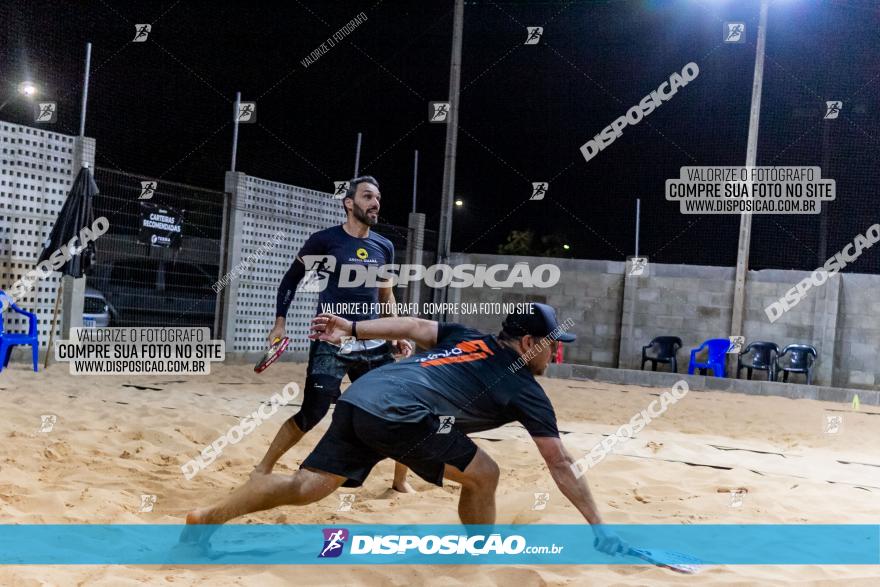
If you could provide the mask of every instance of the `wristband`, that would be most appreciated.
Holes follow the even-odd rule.
[[[356,321],[352,321],[351,326],[351,333],[355,340],[357,340],[357,331],[356,326],[357,322]]]

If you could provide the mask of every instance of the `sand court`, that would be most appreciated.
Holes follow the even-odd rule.
[[[70,377],[64,364],[37,374],[13,367],[0,384],[0,401],[5,417],[0,424],[0,511],[5,524],[179,524],[188,510],[226,495],[246,478],[282,422],[298,409],[299,398],[276,412],[187,481],[180,466],[292,381],[302,386],[305,365],[284,362],[258,377],[248,365],[215,364],[207,377]],[[868,405],[857,411],[844,404],[711,392],[692,391],[586,473],[607,524],[876,523],[880,520],[880,410]],[[434,566],[336,566],[334,580],[348,584],[520,585],[663,585],[699,581],[699,585],[803,584],[876,585],[876,566],[728,566],[708,567],[695,579],[647,566],[472,566],[464,567]],[[442,489],[410,476],[417,494],[401,495],[388,489],[393,467],[390,461],[381,462],[361,489],[343,489],[317,503],[300,508],[286,507],[245,517],[241,523],[329,524],[456,523],[457,485],[448,482]],[[240,585],[325,584],[327,571],[317,566],[241,566],[216,567],[80,566],[11,566],[0,569],[0,583],[18,585],[131,585],[149,583]],[[498,523],[578,524],[583,519],[557,489],[530,438],[518,424],[475,435],[478,444],[499,463]],[[555,406],[565,444],[577,459],[657,397],[662,389],[540,378]],[[329,417],[279,462],[275,472],[291,473],[327,429]],[[828,434],[823,425],[827,414],[843,416],[838,432]],[[538,508],[535,493],[547,494]]]

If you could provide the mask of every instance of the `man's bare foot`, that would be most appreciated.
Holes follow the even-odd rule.
[[[180,543],[191,543],[200,544],[205,543],[209,540],[211,535],[217,530],[218,526],[212,524],[210,517],[206,509],[196,509],[186,514],[186,526],[183,530],[179,539]]]
[[[252,481],[257,476],[267,475],[272,473],[272,467],[264,467],[258,464],[252,471],[249,475],[249,477]]]
[[[396,482],[392,484],[392,490],[402,493],[416,493],[415,489],[405,480],[400,483]]]
[[[207,512],[205,509],[197,509],[191,511],[187,513],[186,518],[186,525],[192,525],[209,524]]]

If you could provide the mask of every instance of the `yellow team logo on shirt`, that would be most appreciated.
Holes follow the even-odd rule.
[[[365,261],[368,257],[368,252],[367,250],[363,248],[359,248],[356,252],[356,256],[360,259]]]

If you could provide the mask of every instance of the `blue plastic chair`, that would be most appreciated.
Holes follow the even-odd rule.
[[[37,330],[37,316],[18,307],[9,295],[0,289],[0,373],[8,364],[11,356],[12,348],[19,345],[26,346],[30,345],[32,349],[33,368],[36,373],[38,370],[38,352],[39,346]],[[8,304],[10,309],[20,314],[28,316],[29,322],[28,334],[20,333],[6,333],[2,308],[2,299],[5,299]]]
[[[702,374],[706,374],[706,369],[712,369],[714,377],[726,377],[726,356],[727,352],[730,347],[730,341],[727,339],[710,339],[705,341],[696,349],[691,350],[690,361],[687,374],[692,375],[696,369],[700,369]],[[708,349],[708,354],[707,359],[703,362],[699,362],[696,357],[704,349]]]

